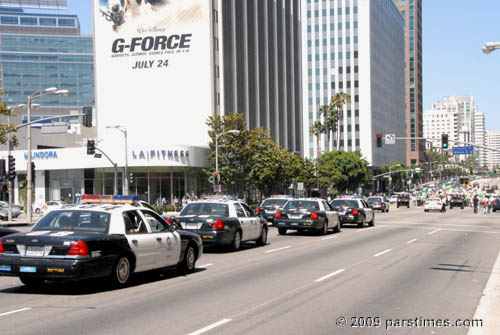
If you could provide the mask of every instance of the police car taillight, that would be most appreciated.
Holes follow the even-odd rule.
[[[279,219],[280,218],[282,218],[282,216],[280,212],[281,211],[277,211],[275,217]]]
[[[79,240],[74,244],[72,245],[67,254],[69,256],[88,256],[89,254],[88,246],[87,245],[84,241]]]
[[[166,224],[172,225],[173,223],[169,217],[166,221],[168,223]]]
[[[319,213],[313,212],[310,217],[312,220],[318,219],[318,214]]]
[[[0,253],[4,253],[5,252],[3,246],[1,238],[0,239]]]
[[[224,224],[221,220],[217,220],[212,224],[212,228],[215,229],[224,229]]]
[[[353,215],[358,215],[359,213],[360,212],[356,209],[355,208],[352,212]]]
[[[260,213],[260,210],[257,206],[256,211],[258,213]]]

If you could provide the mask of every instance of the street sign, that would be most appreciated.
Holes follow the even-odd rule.
[[[299,191],[303,191],[304,189],[304,184],[303,182],[299,182],[298,184],[297,182],[297,190]]]
[[[386,134],[385,137],[385,144],[395,144],[396,139],[396,135],[394,134]]]
[[[472,146],[465,146],[463,147],[453,147],[452,150],[452,154],[455,155],[473,155],[474,153],[474,147]]]

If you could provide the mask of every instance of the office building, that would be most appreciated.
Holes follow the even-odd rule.
[[[423,107],[422,62],[422,0],[392,0],[398,8],[405,21],[405,48],[406,66],[405,83],[406,97],[405,101],[406,109],[406,129],[407,137],[422,137],[423,131]],[[415,164],[424,160],[425,140],[420,140],[412,139],[407,141],[407,164]]]
[[[459,122],[458,111],[451,109],[449,110],[440,106],[433,106],[435,109],[423,111],[423,136],[429,140],[428,144],[433,144],[428,148],[432,151],[441,151],[442,145],[441,138],[442,134],[448,134],[449,144],[450,149],[457,145],[454,142],[459,140]]]
[[[476,111],[474,114],[474,144],[484,146],[486,146],[487,142],[485,123],[485,118],[484,113]],[[488,162],[487,152],[484,148],[476,147],[475,150],[476,159],[479,166],[484,167],[486,166]]]
[[[498,151],[487,151],[487,163],[489,170],[497,170],[497,177],[500,173],[500,131],[496,131],[486,130],[487,140],[487,146]]]
[[[0,0],[0,7],[28,8],[47,9],[67,9],[67,0]]]
[[[82,39],[79,44],[60,43],[61,48],[78,53],[65,55],[65,63],[79,64],[72,73],[95,76],[96,128],[80,128],[81,136],[58,141],[59,145],[33,146],[32,159],[37,167],[35,186],[36,203],[63,198],[70,202],[78,201],[77,195],[88,193],[112,194],[114,190],[114,171],[113,163],[117,165],[118,193],[137,194],[144,200],[154,204],[166,199],[214,192],[203,171],[208,165],[206,156],[210,153],[207,118],[215,114],[244,113],[248,129],[259,127],[267,128],[277,143],[293,152],[300,152],[302,148],[301,71],[300,1],[185,0],[174,8],[160,5],[143,17],[133,15],[122,21],[112,19],[112,14],[104,1],[94,0],[94,31],[95,67],[87,67],[88,55],[84,54],[87,41],[77,35],[70,37]],[[96,139],[96,146],[110,157],[112,163],[103,156],[86,155],[86,140]],[[45,84],[64,88],[65,79],[54,69]],[[12,152],[18,162],[25,162],[27,157],[24,146]],[[52,101],[52,106],[64,105],[64,98],[51,96],[47,103]],[[78,76],[72,80],[78,87],[69,88],[70,92],[82,92]],[[16,185],[24,178],[23,164],[19,164],[20,173]],[[75,107],[89,102],[74,102]],[[22,192],[16,191],[16,197],[22,198]],[[66,36],[58,36],[59,41],[65,41]],[[88,37],[88,41],[92,45],[92,38]]]
[[[406,145],[402,140],[393,145],[385,145],[381,148],[376,147],[376,134],[394,134],[398,137],[405,137],[405,118],[404,63],[405,59],[404,40],[404,20],[391,0],[372,0],[368,1],[348,0],[322,1],[302,0],[303,42],[303,84],[305,97],[303,101],[304,121],[304,152],[307,157],[315,158],[320,153],[337,147],[336,140],[328,139],[325,134],[321,135],[318,149],[315,135],[310,135],[310,129],[315,121],[323,121],[319,111],[320,106],[329,103],[332,97],[341,92],[348,94],[352,101],[344,107],[340,129],[340,140],[338,145],[342,151],[360,151],[362,155],[372,165],[376,166],[395,161],[406,161]]]

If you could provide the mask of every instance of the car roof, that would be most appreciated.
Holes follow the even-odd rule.
[[[95,211],[112,213],[113,212],[122,212],[128,210],[144,209],[151,210],[145,207],[140,207],[129,204],[112,204],[93,203],[89,204],[71,204],[65,205],[60,209],[54,211],[74,210],[77,211]]]

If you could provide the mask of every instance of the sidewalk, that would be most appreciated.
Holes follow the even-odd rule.
[[[26,214],[22,213],[19,217],[15,218],[14,217],[12,221],[0,221],[0,227],[9,227],[26,226],[30,226],[35,224],[42,216],[43,215],[37,214],[33,214],[32,219],[32,223],[28,222]]]

